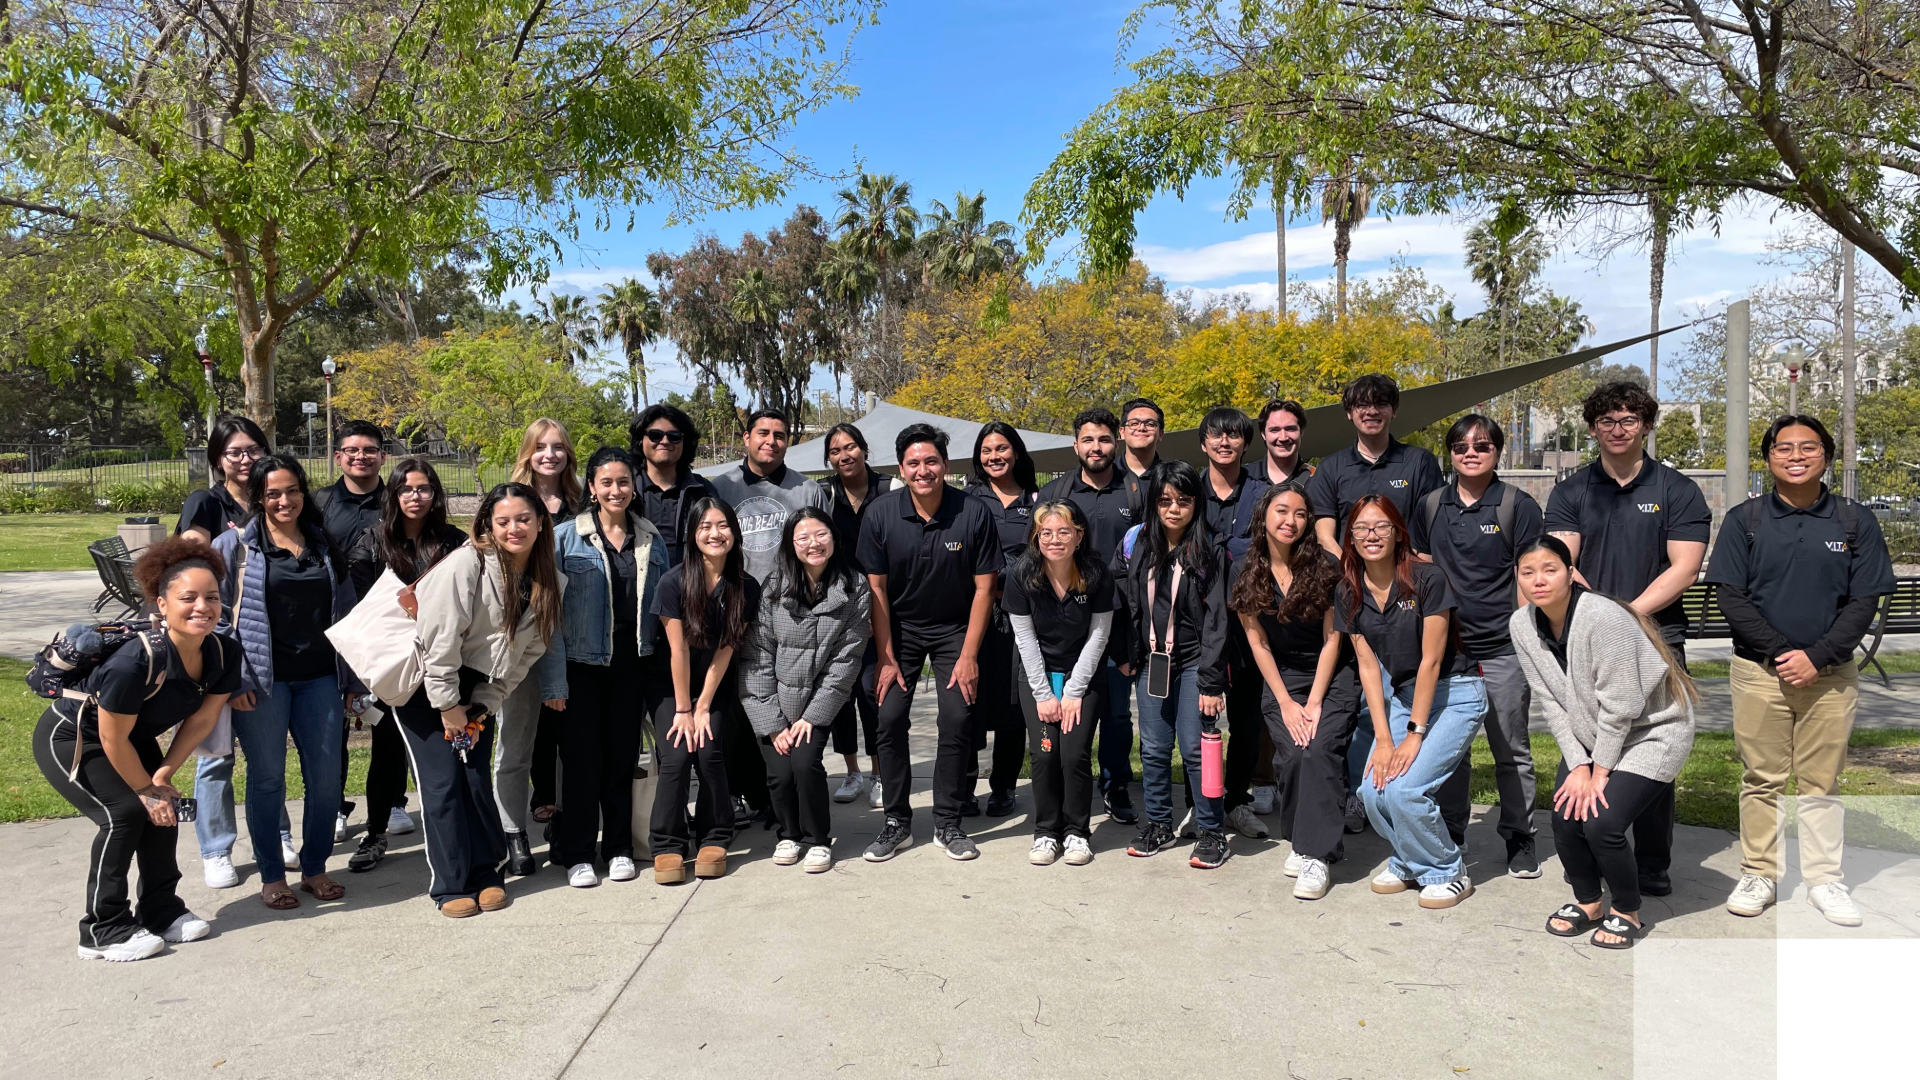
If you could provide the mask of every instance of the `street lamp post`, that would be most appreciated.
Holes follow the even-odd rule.
[[[329,482],[333,479],[334,467],[333,434],[332,380],[338,366],[330,355],[323,359],[321,367],[325,384],[326,408],[326,442]]]
[[[1805,363],[1805,349],[1803,345],[1796,343],[1787,349],[1786,362],[1789,384],[1789,414],[1797,414],[1797,384]]]
[[[211,431],[215,421],[216,398],[214,388],[213,361],[208,349],[208,328],[204,323],[194,338],[194,344],[196,355],[202,366],[207,392],[206,434],[210,455],[211,437]],[[215,485],[212,461],[209,455],[207,462],[209,488]]]

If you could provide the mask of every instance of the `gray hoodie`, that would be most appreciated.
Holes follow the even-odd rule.
[[[786,521],[793,511],[806,506],[813,506],[831,514],[831,500],[822,487],[801,473],[782,466],[772,477],[764,478],[750,472],[744,460],[738,468],[710,478],[717,496],[732,506],[739,519],[742,533],[741,541],[746,571],[763,585],[777,564],[778,548]]]

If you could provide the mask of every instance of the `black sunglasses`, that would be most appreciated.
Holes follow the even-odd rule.
[[[643,433],[648,442],[657,443],[665,442],[676,445],[684,441],[684,433],[678,430],[649,429]]]

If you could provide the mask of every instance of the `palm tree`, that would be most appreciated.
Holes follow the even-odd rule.
[[[1511,315],[1531,290],[1548,254],[1546,245],[1525,207],[1507,202],[1489,219],[1478,223],[1465,235],[1466,261],[1472,279],[1486,291],[1489,306],[1497,315],[1497,366],[1506,368]],[[1531,447],[1522,416],[1516,416],[1514,426],[1522,452]]]
[[[772,369],[778,359],[778,343],[772,340],[779,318],[781,306],[776,287],[760,267],[753,267],[733,283],[733,294],[729,301],[729,313],[745,327],[751,348],[749,388],[760,394],[762,403],[785,411],[790,404],[784,400],[785,381]],[[770,361],[768,354],[770,344],[775,349]]]
[[[1344,319],[1347,313],[1347,266],[1351,248],[1351,233],[1353,226],[1364,220],[1370,212],[1372,195],[1370,182],[1349,163],[1340,176],[1330,179],[1323,188],[1322,205],[1323,224],[1331,222],[1335,226],[1336,317]]]
[[[536,293],[534,299],[540,314],[528,316],[528,323],[538,325],[545,333],[551,348],[550,359],[570,366],[586,358],[598,343],[595,325],[585,296],[551,294],[543,301]]]
[[[921,217],[911,204],[911,185],[890,175],[868,174],[861,176],[854,187],[840,190],[837,195],[841,208],[833,226],[857,253],[883,267],[908,255],[914,245]]]
[[[647,402],[644,348],[658,340],[664,329],[664,311],[658,294],[646,285],[629,277],[616,286],[611,286],[599,296],[599,331],[606,339],[619,341],[634,379],[632,412],[637,417],[641,406]]]
[[[1657,334],[1661,327],[1661,313],[1669,238],[1672,230],[1674,206],[1670,199],[1657,193],[1650,193],[1647,198],[1651,226],[1650,251],[1650,330]],[[1657,400],[1658,394],[1660,338],[1654,337],[1649,342],[1649,383]],[[1649,455],[1656,455],[1656,432],[1650,430],[1647,434],[1646,448]]]
[[[1012,226],[1003,221],[986,222],[983,192],[970,197],[957,191],[952,209],[937,200],[931,202],[931,224],[921,235],[929,277],[947,288],[999,273],[1016,263]]]

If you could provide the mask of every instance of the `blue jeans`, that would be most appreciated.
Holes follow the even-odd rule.
[[[1224,799],[1202,796],[1196,775],[1201,763],[1201,723],[1197,671],[1190,669],[1174,673],[1168,698],[1162,699],[1149,695],[1144,684],[1139,685],[1137,697],[1146,816],[1151,821],[1174,826],[1171,757],[1176,737],[1194,796],[1195,825],[1200,831],[1221,831],[1224,817]]]
[[[1428,730],[1409,770],[1380,789],[1363,777],[1359,790],[1375,831],[1393,845],[1387,868],[1404,880],[1416,880],[1421,886],[1452,882],[1464,873],[1464,861],[1443,820],[1436,795],[1468,752],[1488,707],[1484,683],[1478,675],[1456,675],[1438,682],[1428,719]],[[1409,683],[1388,699],[1389,731],[1396,747],[1407,737],[1415,686]]]
[[[195,772],[194,795],[198,804],[198,811],[194,826],[202,858],[229,857],[238,838],[232,780],[235,759],[231,751],[226,756],[218,758],[199,758]],[[280,834],[289,844],[291,840],[290,820],[283,799],[280,808]]]
[[[270,692],[257,696],[253,711],[233,711],[233,728],[248,761],[246,815],[262,884],[284,881],[287,871],[276,837],[279,814],[284,813],[287,739],[290,733],[298,752],[305,790],[300,857],[302,877],[323,873],[333,845],[333,827],[342,799],[342,704],[336,678],[330,675],[296,682],[275,681]]]
[[[1099,791],[1104,792],[1115,779],[1123,786],[1131,784],[1133,778],[1131,760],[1134,735],[1129,703],[1134,695],[1138,676],[1124,676],[1111,660],[1104,663],[1108,683],[1105,713],[1100,717],[1098,758],[1099,770]]]

